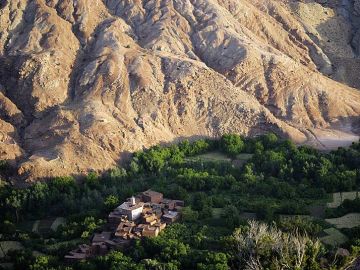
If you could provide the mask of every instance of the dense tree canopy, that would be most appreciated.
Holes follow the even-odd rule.
[[[78,181],[71,177],[55,178],[47,182],[39,182],[25,189],[16,189],[8,185],[0,186],[0,228],[3,239],[21,242],[25,249],[11,252],[1,261],[12,260],[15,270],[38,269],[77,270],[94,269],[134,269],[138,270],[157,269],[189,270],[262,269],[289,269],[320,269],[320,258],[330,260],[332,252],[315,239],[325,226],[321,222],[298,219],[283,219],[282,215],[304,215],[309,213],[309,205],[326,199],[329,192],[340,192],[357,190],[360,183],[360,143],[355,143],[348,149],[341,148],[329,153],[321,152],[305,146],[297,147],[289,140],[280,140],[274,133],[254,138],[244,138],[234,133],[215,140],[202,139],[192,142],[186,141],[170,146],[158,146],[136,153],[126,167],[113,169],[101,176],[93,172]],[[149,188],[162,192],[166,197],[184,200],[186,205],[182,210],[181,224],[171,225],[156,238],[137,240],[130,249],[113,252],[105,256],[70,265],[63,264],[63,256],[77,244],[88,242],[92,234],[102,227],[109,211],[127,198]],[[31,220],[44,219],[59,216],[66,217],[67,222],[55,231],[42,234],[22,229],[23,224]],[[359,199],[352,201],[345,200],[339,208],[327,212],[327,216],[339,216],[359,209]],[[352,239],[345,247],[353,251],[351,257],[359,253],[356,245],[360,245],[360,234],[358,228],[343,231]],[[202,159],[200,155],[205,153],[210,154],[214,152],[225,155],[226,159]],[[255,215],[261,222],[246,222],[248,213]],[[0,163],[0,170],[8,169],[7,165]],[[33,251],[41,252],[42,256],[34,256]],[[346,262],[338,261],[337,268]]]

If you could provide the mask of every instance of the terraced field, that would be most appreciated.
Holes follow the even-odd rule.
[[[329,208],[335,208],[340,206],[342,202],[346,199],[353,200],[359,197],[359,192],[355,192],[357,191],[353,192],[343,192],[333,193],[332,196],[332,202],[328,203],[327,206]]]
[[[12,250],[22,250],[24,248],[22,244],[20,242],[14,241],[3,241],[1,242],[0,243],[0,258],[4,258],[9,251]]]
[[[337,228],[339,229],[346,228],[353,228],[359,226],[360,226],[360,213],[350,213],[341,217],[329,219],[326,219],[325,221],[333,225]]]
[[[349,240],[345,235],[338,230],[334,228],[327,228],[329,229],[325,229],[324,232],[327,235],[320,238],[321,242],[322,242],[327,245],[329,245],[335,247],[345,243]]]
[[[66,220],[62,217],[57,217],[55,218],[50,218],[41,220],[29,221],[22,223],[18,225],[18,228],[25,231],[30,232],[41,234],[45,234],[51,231],[56,231],[58,227],[66,222]]]

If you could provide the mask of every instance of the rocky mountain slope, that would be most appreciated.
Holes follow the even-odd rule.
[[[359,133],[360,97],[359,55],[360,49],[360,0],[344,0],[241,0],[10,0],[3,0],[0,4],[0,159],[7,159],[16,167],[21,178],[31,180],[49,176],[86,173],[90,170],[103,170],[112,167],[130,152],[159,143],[173,142],[180,139],[207,136],[213,137],[230,132],[252,135],[272,131],[301,143],[307,143],[323,148],[344,144],[357,138]]]

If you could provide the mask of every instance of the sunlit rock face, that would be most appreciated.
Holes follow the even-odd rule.
[[[62,175],[86,173],[91,170],[102,171],[114,166],[132,152],[155,144],[173,142],[186,138],[217,137],[225,133],[238,133],[251,136],[271,131],[300,143],[307,143],[322,148],[329,148],[346,144],[357,138],[360,109],[360,86],[359,65],[360,37],[358,25],[360,13],[359,1],[211,0],[102,0],[12,0],[0,2],[0,158],[8,160],[16,167],[21,178],[29,180]]]

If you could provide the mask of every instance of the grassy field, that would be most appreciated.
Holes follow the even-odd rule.
[[[18,225],[18,227],[20,230],[37,233],[39,234],[43,234],[47,233],[51,231],[56,231],[57,228],[61,225],[65,223],[67,221],[62,217],[57,217],[55,218],[47,218],[49,219],[30,221],[24,222]]]
[[[328,208],[335,208],[341,205],[342,202],[346,199],[352,200],[356,199],[359,195],[358,192],[354,191],[356,192],[349,192],[333,193],[332,196],[332,201],[329,203],[327,205]]]
[[[325,229],[324,232],[327,235],[320,238],[320,241],[327,245],[329,245],[333,247],[336,247],[347,242],[349,239],[343,234],[338,230],[334,228],[327,228],[329,229]]]
[[[188,158],[191,160],[198,160],[198,159],[206,161],[216,161],[227,162],[231,162],[231,158],[230,158],[226,155],[220,152],[210,152],[208,153],[196,156],[192,158]]]
[[[253,154],[244,154],[246,153],[237,155],[236,159],[232,161],[233,166],[238,167],[242,167],[248,160],[252,158]]]
[[[194,162],[194,161],[211,162],[231,162],[234,167],[242,167],[251,157],[252,159],[253,154],[245,154],[247,153],[237,155],[235,159],[232,159],[226,155],[220,152],[216,151],[217,152],[211,152],[186,159],[186,160]]]
[[[253,156],[253,154],[249,154],[243,153],[238,155],[237,154],[236,159],[240,160],[244,160],[246,161],[252,158]]]
[[[327,222],[335,226],[335,227],[340,229],[345,228],[352,228],[358,226],[360,226],[360,213],[350,213],[346,215],[338,218],[326,219],[324,220]]]
[[[311,216],[319,219],[323,219],[325,216],[325,214],[327,206],[327,201],[329,200],[320,200],[316,202],[310,205],[309,204],[308,210]]]
[[[0,258],[2,258],[11,250],[20,250],[24,248],[22,244],[20,242],[14,241],[4,241],[0,242]]]

